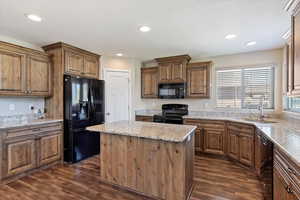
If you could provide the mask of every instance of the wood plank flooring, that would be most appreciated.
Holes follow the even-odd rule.
[[[117,190],[119,189],[99,182],[99,158],[97,156],[77,164],[71,165],[63,165],[57,166],[37,172],[31,174],[18,180],[5,185],[0,186],[0,199],[3,200],[147,200],[149,199],[129,192]],[[256,177],[254,173],[240,167],[229,161],[201,156],[195,156],[195,166],[194,171],[195,187],[190,200],[264,200],[263,195],[262,186],[260,182]]]

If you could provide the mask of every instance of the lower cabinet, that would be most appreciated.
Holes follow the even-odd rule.
[[[153,117],[151,116],[140,116],[142,115],[138,116],[137,114],[136,119],[136,121],[153,122]]]
[[[293,194],[293,192],[289,187],[288,183],[285,181],[284,176],[283,178],[275,167],[273,175],[273,191],[274,191],[273,195],[273,199],[276,200],[299,200],[295,194]]]
[[[228,123],[228,156],[233,159],[238,161],[250,167],[254,167],[254,140],[255,130],[253,126],[237,123]]]
[[[28,128],[13,130],[8,131],[10,132],[4,133],[2,140],[2,161],[1,168],[2,166],[1,180],[13,178],[13,177],[34,169],[45,166],[56,161],[60,161],[62,158],[62,126],[63,125],[59,124],[46,125],[48,126]]]
[[[36,167],[36,146],[35,139],[20,139],[12,142],[8,142],[3,144],[3,156],[2,171],[2,175],[3,177],[7,177],[19,174],[23,172],[27,171]]]
[[[60,159],[62,155],[60,154],[62,153],[61,148],[61,142],[62,134],[60,133],[55,133],[52,135],[44,136],[40,138],[38,146],[39,146],[38,153],[39,151],[38,162],[39,166],[42,166],[53,162]]]

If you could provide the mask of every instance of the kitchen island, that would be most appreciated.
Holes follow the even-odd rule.
[[[194,140],[194,134],[196,126],[153,123],[130,121],[120,121],[89,127],[87,129],[93,131],[97,131],[101,133],[100,162],[100,177],[103,182],[118,186],[123,189],[129,190],[155,199],[176,200],[184,200],[188,199],[192,191],[193,185]]]

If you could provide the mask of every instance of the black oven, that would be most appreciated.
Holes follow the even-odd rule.
[[[159,84],[158,88],[159,98],[164,99],[178,99],[183,98],[185,97],[186,89],[186,84],[184,83],[175,83],[169,84],[161,83],[163,84]]]

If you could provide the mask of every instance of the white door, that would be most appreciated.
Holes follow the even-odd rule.
[[[106,90],[106,122],[110,122],[124,120],[129,120],[129,91],[130,93],[129,86],[129,75],[128,71],[120,71],[108,70],[105,72]]]

